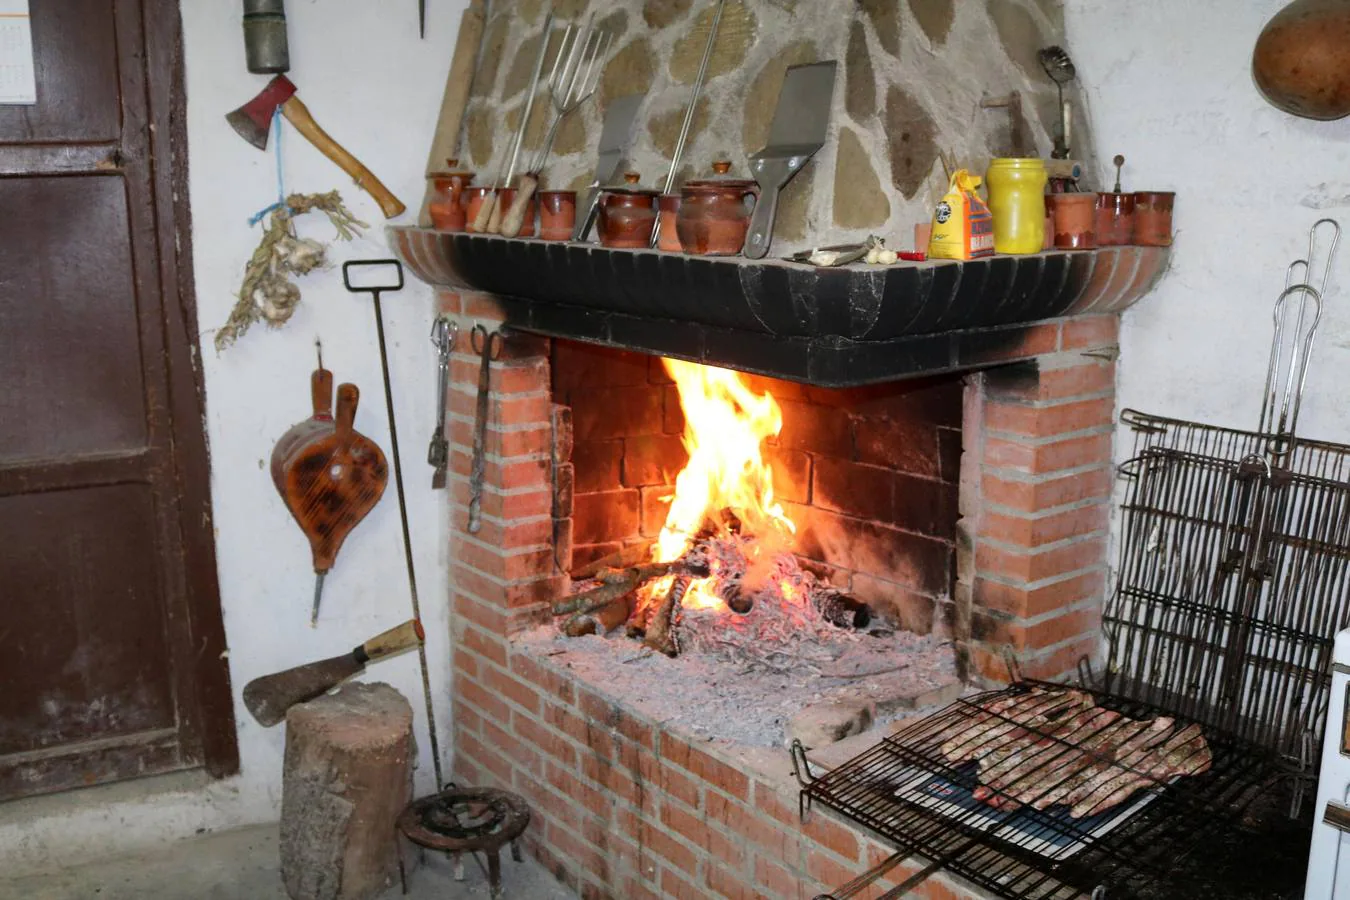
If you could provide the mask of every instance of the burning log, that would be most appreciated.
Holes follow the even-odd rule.
[[[868,605],[851,596],[835,591],[824,591],[813,595],[813,603],[822,617],[831,624],[840,628],[860,630],[868,626],[872,617],[872,610]]]
[[[637,544],[622,549],[601,559],[592,562],[572,572],[571,576],[576,580],[585,580],[597,577],[606,570],[610,569],[623,570],[651,559],[651,545]]]
[[[630,614],[630,601],[632,597],[631,593],[596,609],[578,613],[567,620],[563,627],[563,632],[570,637],[595,634],[606,635],[627,620]]]
[[[675,577],[665,597],[652,614],[647,623],[644,644],[649,647],[671,657],[678,655],[679,649],[674,630],[676,616],[684,597],[692,582],[692,578],[686,574],[680,574]]]
[[[622,569],[604,569],[595,578],[601,582],[600,586],[575,594],[566,600],[553,604],[552,615],[585,614],[596,612],[637,589],[650,580],[666,575],[675,570],[698,575],[697,568],[686,565],[682,560],[668,563],[649,563]]]

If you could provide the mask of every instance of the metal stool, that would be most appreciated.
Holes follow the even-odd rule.
[[[420,847],[448,853],[453,861],[455,880],[464,880],[461,853],[482,851],[486,855],[491,899],[501,898],[501,869],[499,853],[502,846],[509,843],[513,860],[519,863],[522,859],[517,840],[529,824],[531,812],[522,797],[510,792],[487,788],[459,788],[451,787],[437,794],[415,800],[401,814],[397,823],[398,832]],[[408,893],[405,870],[400,846],[399,866],[403,893]]]

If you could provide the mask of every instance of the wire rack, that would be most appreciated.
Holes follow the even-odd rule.
[[[1350,624],[1350,446],[1303,439],[1274,452],[1270,435],[1159,417],[1126,410],[1121,419],[1135,431],[1135,453],[1121,470],[1128,483],[1122,508],[1117,583],[1103,619],[1110,646],[1104,688],[1208,725],[1271,751],[1306,774],[1316,767],[1328,699],[1334,633]]]
[[[1205,739],[1212,761],[1205,773],[1180,779],[1148,773],[1147,766],[1129,764],[1114,756],[1115,740],[1107,731],[1132,720],[1149,721],[1155,714],[1146,705],[1096,692],[1074,691],[1095,705],[1061,710],[1054,720],[1031,724],[1023,713],[996,711],[1000,700],[1035,697],[1035,692],[1065,692],[1064,687],[1024,682],[1007,689],[958,700],[935,715],[915,721],[850,762],[808,783],[802,791],[803,814],[816,801],[875,831],[905,854],[918,855],[997,896],[1035,900],[1065,900],[1072,897],[1239,896],[1229,888],[1244,876],[1229,863],[1178,868],[1177,861],[1197,848],[1226,845],[1215,835],[1281,778],[1279,768],[1241,743],[1221,736]],[[1140,787],[1128,802],[1096,816],[1072,817],[1064,804],[1036,808],[1068,792],[1090,767],[1108,792],[1132,776]],[[1003,751],[1033,747],[985,791],[1001,800],[1002,809],[991,809],[989,797],[972,803],[968,795],[981,788],[971,753],[991,760]],[[1052,726],[1075,711],[1090,720],[1069,737]],[[1093,748],[1092,736],[1113,740],[1110,746]],[[966,745],[953,759],[952,743]]]

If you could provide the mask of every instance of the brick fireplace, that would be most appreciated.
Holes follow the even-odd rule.
[[[453,360],[450,408],[453,461],[450,558],[454,601],[455,779],[506,787],[525,795],[535,812],[527,847],[562,880],[586,897],[810,897],[850,878],[890,852],[873,839],[819,811],[800,821],[786,752],[703,739],[652,718],[625,700],[620,684],[587,681],[512,637],[549,619],[549,602],[567,591],[569,570],[628,545],[649,542],[664,518],[663,498],[684,460],[681,413],[673,385],[653,355],[512,331],[502,358],[493,364],[482,531],[465,532],[478,361],[463,341]],[[1007,656],[1029,677],[1057,679],[1097,652],[1105,574],[1118,316],[1084,315],[1038,322],[978,370],[861,387],[827,388],[753,375],[755,388],[772,392],[783,409],[783,430],[767,449],[776,487],[800,527],[797,551],[844,588],[905,629],[950,638],[960,674],[971,683],[1007,681]],[[445,292],[439,302],[466,332],[473,323],[510,324],[510,311],[486,293]],[[928,881],[915,896],[969,896],[944,875]],[[814,755],[825,764],[877,737],[875,731]],[[1157,270],[1144,277],[1126,284],[1144,290]]]

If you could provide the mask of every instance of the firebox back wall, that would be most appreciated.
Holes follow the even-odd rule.
[[[783,411],[783,430],[765,451],[773,472],[775,493],[798,528],[797,554],[821,564],[835,582],[909,630],[922,634],[949,627],[961,441],[962,385],[959,377],[916,380],[849,390],[815,388],[781,380],[745,375],[754,390],[771,392]],[[681,439],[684,423],[677,390],[657,357],[559,340],[554,342],[552,369],[553,401],[571,408],[573,443],[570,469],[563,467],[562,478],[573,480],[572,567],[579,567],[628,545],[653,541],[665,520],[674,479],[688,459]]]

